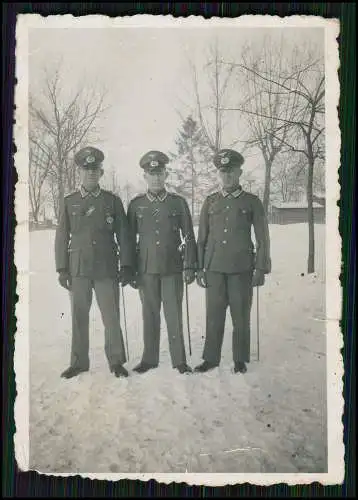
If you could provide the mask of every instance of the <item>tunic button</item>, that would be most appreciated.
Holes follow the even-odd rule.
[[[97,244],[96,243],[96,241],[93,241],[93,245]]]
[[[158,241],[156,241],[156,244],[159,245],[161,243]]]
[[[160,221],[157,219],[156,222],[157,223]]]
[[[226,227],[224,230],[225,234],[227,231]]]
[[[229,209],[230,207],[231,206],[226,206],[226,209]]]
[[[154,231],[158,234],[159,234],[159,230]]]
[[[228,242],[225,240],[224,239],[222,243],[225,244]]]

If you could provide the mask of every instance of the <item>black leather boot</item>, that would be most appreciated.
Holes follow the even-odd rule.
[[[153,369],[157,367],[157,365],[152,365],[144,362],[140,362],[134,369],[133,367],[133,371],[134,371],[141,374],[146,372],[151,369]]]
[[[196,367],[195,367],[194,371],[197,372],[203,373],[213,369],[219,366],[218,364],[214,364],[207,361],[205,361],[202,363]]]
[[[247,372],[247,368],[245,362],[236,362],[234,368],[234,373],[241,372],[239,373],[243,373]]]
[[[118,377],[128,377],[128,371],[120,364],[116,364],[118,365],[114,365],[111,370],[117,378]]]
[[[88,370],[88,369],[76,367],[68,367],[61,375],[61,377],[64,378],[69,379],[79,375],[80,373],[87,372]]]
[[[192,373],[192,369],[186,364],[185,363],[176,367],[180,374],[191,373]]]

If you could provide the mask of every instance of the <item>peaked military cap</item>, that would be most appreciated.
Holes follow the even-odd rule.
[[[233,150],[229,149],[222,149],[215,154],[213,160],[215,167],[220,170],[224,170],[228,168],[241,166],[244,162],[243,156],[239,153]]]
[[[159,151],[150,151],[141,157],[139,164],[141,168],[142,168],[146,171],[152,172],[155,171],[159,171],[165,168],[166,164],[170,161],[167,155]]]
[[[104,160],[104,155],[102,151],[94,147],[88,147],[84,148],[77,152],[74,157],[75,163],[79,166],[83,168],[98,168]]]

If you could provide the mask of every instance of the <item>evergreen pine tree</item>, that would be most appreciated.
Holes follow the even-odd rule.
[[[196,121],[190,115],[184,122],[176,140],[177,152],[171,155],[172,161],[168,169],[169,175],[167,183],[172,190],[186,198],[189,204],[194,221],[196,222],[203,202],[205,198],[217,185],[216,170],[212,162],[213,153]]]

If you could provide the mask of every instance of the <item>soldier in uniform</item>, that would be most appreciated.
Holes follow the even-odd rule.
[[[190,284],[195,280],[196,260],[196,244],[191,215],[186,200],[181,196],[168,192],[165,188],[165,181],[167,177],[166,165],[170,159],[161,151],[150,151],[141,158],[140,166],[144,171],[144,177],[148,187],[146,194],[138,196],[131,201],[128,208],[128,216],[130,231],[137,249],[136,278],[132,283],[134,288],[139,288],[140,297],[142,302],[144,350],[141,362],[133,370],[139,373],[143,373],[159,365],[160,330],[160,311],[162,302],[167,326],[172,366],[182,373],[187,373],[192,371],[186,362],[186,358],[183,334],[182,309],[183,295],[183,269],[185,283]],[[180,252],[180,244],[185,241],[184,251]]]
[[[59,274],[59,284],[70,291],[72,316],[72,342],[70,367],[62,373],[61,377],[70,378],[89,370],[89,314],[92,301],[92,290],[94,289],[105,329],[105,352],[111,371],[116,377],[129,376],[123,365],[126,361],[126,357],[120,323],[119,298],[119,282],[124,286],[132,280],[132,266],[133,254],[128,229],[128,223],[121,199],[114,194],[100,188],[99,181],[103,174],[102,163],[105,155],[95,147],[86,147],[75,154],[75,162],[80,168],[81,185],[79,190],[65,197],[61,208],[55,240],[55,251],[56,269]],[[119,253],[121,267],[119,271]]]
[[[247,371],[246,363],[250,361],[250,314],[252,303],[253,287],[264,285],[265,275],[271,272],[270,248],[268,225],[263,206],[258,197],[243,190],[240,185],[241,167],[244,162],[243,156],[234,150],[223,149],[214,156],[214,163],[219,172],[223,189],[207,197],[203,205],[200,216],[197,247],[198,251],[198,262],[197,283],[206,290],[206,337],[203,355],[203,363],[194,369],[198,372],[205,372],[218,366],[220,362],[227,306],[229,305],[233,324],[233,336],[232,343],[234,366],[234,373]],[[251,236],[252,225],[254,229],[256,244],[256,256]]]

